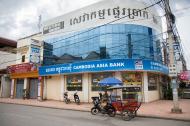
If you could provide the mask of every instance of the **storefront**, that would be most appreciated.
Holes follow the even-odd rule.
[[[168,68],[160,63],[149,60],[142,60],[141,67],[137,67],[136,62],[138,60],[128,59],[119,59],[115,60],[107,60],[91,61],[76,63],[58,65],[48,66],[43,66],[39,68],[39,75],[44,77],[44,87],[46,87],[44,91],[44,98],[49,99],[59,100],[63,100],[63,94],[66,90],[72,98],[75,91],[77,91],[82,102],[90,102],[92,96],[98,96],[98,93],[105,90],[105,87],[102,87],[97,83],[101,80],[108,77],[115,77],[122,80],[123,84],[132,88],[128,88],[132,91],[126,90],[122,90],[123,98],[134,98],[134,90],[141,94],[144,102],[148,102],[160,99],[159,89],[160,85],[159,84],[159,80],[161,76],[166,76],[168,73]]]
[[[23,90],[25,89],[29,94],[29,98],[33,99],[37,99],[38,93],[38,83],[39,83],[37,67],[34,64],[30,63],[22,63],[24,64],[19,64],[10,66],[8,67],[8,71],[10,75],[11,81],[12,79],[11,92],[11,97],[14,98],[23,98]]]

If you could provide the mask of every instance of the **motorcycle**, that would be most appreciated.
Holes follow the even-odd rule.
[[[107,104],[104,106],[101,105],[101,101],[100,101],[99,97],[92,97],[93,103],[94,105],[91,109],[91,114],[94,115],[99,114],[97,113],[107,114],[111,117],[114,117],[116,115],[116,111],[114,107],[109,103],[105,103]]]
[[[64,95],[64,101],[67,105],[70,101],[70,99],[68,97],[68,92],[65,92]]]
[[[79,105],[80,104],[80,100],[78,95],[76,91],[74,94],[74,99],[75,103]]]
[[[30,97],[29,91],[27,89],[23,89],[23,99],[26,100],[24,99],[29,99]]]
[[[80,103],[80,99],[76,91],[73,96],[74,96],[74,101],[78,106]],[[68,96],[68,92],[65,92],[64,95],[64,102],[67,104],[71,102],[71,101]]]

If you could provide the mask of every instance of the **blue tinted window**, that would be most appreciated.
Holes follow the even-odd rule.
[[[128,58],[129,43],[128,36],[130,33],[131,37],[131,44],[132,58],[150,59],[158,61],[162,61],[161,52],[160,41],[160,37],[154,36],[155,34],[156,36],[156,31],[150,28],[144,26],[128,24],[109,24],[109,25],[98,27],[90,30],[82,31],[70,34],[66,36],[63,36],[47,40],[44,40],[48,43],[51,43],[53,46],[53,55],[56,55],[58,58],[66,54],[77,57],[82,57],[82,59],[78,58],[81,60],[86,60],[87,57],[93,57],[96,59],[102,59],[101,55],[102,55],[100,48],[104,47],[104,49],[103,53],[107,53],[102,57],[108,59]]]

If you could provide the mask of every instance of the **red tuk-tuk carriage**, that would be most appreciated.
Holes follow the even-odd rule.
[[[140,87],[134,87],[118,86],[114,86],[107,89],[114,90],[120,89],[129,91],[129,89],[133,91],[134,92],[132,92],[134,97],[129,97],[124,99],[124,97],[122,100],[121,96],[118,96],[116,92],[116,95],[112,95],[111,93],[110,98],[110,100],[112,105],[115,109],[115,111],[121,115],[123,119],[124,120],[128,121],[135,117],[137,114],[137,110],[140,108],[141,104],[141,95],[138,91],[140,90]]]

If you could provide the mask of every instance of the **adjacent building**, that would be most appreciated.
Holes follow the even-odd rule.
[[[10,77],[7,72],[7,66],[8,66],[12,65],[16,63],[16,48],[17,44],[16,41],[5,38],[0,37],[0,97],[6,97],[6,98],[10,97],[11,84],[11,80]]]
[[[37,99],[38,95],[38,85],[39,81],[38,76],[39,78],[38,69],[39,65],[40,67],[42,57],[42,53],[41,50],[43,45],[42,42],[42,37],[41,33],[37,33],[23,38],[20,38],[17,42],[17,49],[16,62],[15,64],[8,67],[8,71],[11,79],[11,98],[23,98],[23,94],[24,88],[29,94],[30,98],[35,99]]]

